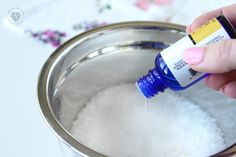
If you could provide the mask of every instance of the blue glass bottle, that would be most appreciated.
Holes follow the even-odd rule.
[[[190,68],[188,71],[191,75],[195,77],[195,78],[191,80],[186,84],[184,86],[180,84],[178,80],[174,76],[170,69],[167,65],[161,53],[159,53],[156,58],[155,61],[155,68],[149,71],[147,75],[140,78],[136,83],[137,88],[139,89],[146,98],[150,98],[154,96],[160,92],[164,92],[165,88],[169,88],[175,91],[183,90],[191,86],[200,80],[209,75],[207,74],[202,74],[198,76],[195,76],[199,73]],[[212,20],[217,20],[221,26],[224,30],[226,35],[225,39],[230,38],[234,38],[236,37],[234,28],[230,22],[222,15]],[[189,35],[184,38],[189,38],[186,40],[191,40],[191,41],[193,45],[198,44],[199,37],[201,37],[203,41],[204,39],[201,34],[203,29],[210,29],[206,31],[210,31],[209,32],[213,29],[209,25],[209,23],[206,24],[207,28],[203,27],[201,27],[193,33],[193,36]],[[209,42],[209,38],[208,43],[212,43],[217,42],[213,39],[212,38],[213,42]],[[196,36],[197,33],[197,40],[193,40]],[[184,44],[186,43],[181,42],[178,44]]]
[[[150,98],[154,96],[160,92],[165,92],[163,91],[167,88],[173,89],[171,90],[177,91],[185,89],[189,87],[203,78],[207,76],[207,74],[204,75],[190,84],[184,87],[181,86],[173,75],[160,54],[158,54],[155,60],[155,63],[156,67],[148,72],[148,74],[139,79],[136,83],[136,85],[146,98]]]

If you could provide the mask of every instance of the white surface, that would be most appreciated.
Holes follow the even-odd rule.
[[[226,0],[222,1],[208,0],[174,0],[168,5],[160,6],[162,5],[155,5],[154,3],[150,3],[150,7],[148,11],[144,11],[136,6],[135,3],[139,0],[88,0],[84,1],[72,0],[67,1],[61,0],[20,0],[17,5],[13,5],[9,9],[16,7],[20,9],[24,12],[24,17],[23,21],[18,25],[12,25],[9,19],[5,18],[2,20],[6,26],[10,28],[10,29],[19,33],[24,33],[24,30],[39,31],[50,29],[55,30],[59,30],[67,33],[66,39],[67,39],[86,30],[84,29],[80,29],[74,30],[73,27],[76,24],[81,24],[81,22],[85,22],[91,23],[91,21],[96,21],[100,23],[106,22],[105,23],[109,24],[117,22],[144,20],[162,21],[186,25],[190,23],[198,16],[206,12],[217,8],[225,5],[232,4],[236,0]],[[104,11],[101,13],[98,12],[99,8],[107,4],[111,5],[111,9]],[[194,8],[194,11],[191,9]]]
[[[1,75],[0,79],[1,95],[0,124],[1,124],[0,137],[0,156],[3,157],[62,157],[56,136],[51,131],[43,119],[38,108],[36,93],[37,78],[41,67],[45,60],[52,51],[49,47],[45,47],[32,40],[32,39],[24,35],[20,36],[20,35],[2,27],[2,24],[0,27],[0,37],[1,47],[0,56],[1,54],[0,63]],[[0,2],[0,12],[1,18],[5,15],[10,8],[15,6],[13,0],[4,4]]]

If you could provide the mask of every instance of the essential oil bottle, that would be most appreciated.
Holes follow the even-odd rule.
[[[235,30],[231,23],[222,15],[218,16],[218,17],[211,20],[205,24],[200,27],[190,34],[184,37],[175,43],[158,54],[155,60],[155,67],[149,71],[147,75],[139,79],[136,84],[139,89],[146,98],[150,98],[162,91],[163,93],[166,88],[169,88],[175,91],[183,90],[191,86],[208,75],[208,74],[195,71],[189,67],[189,66],[183,59],[183,53],[185,49],[196,46],[201,46],[214,43],[224,39],[236,38]]]

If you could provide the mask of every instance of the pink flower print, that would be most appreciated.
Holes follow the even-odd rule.
[[[26,33],[30,33],[30,34],[33,38],[37,39],[42,42],[46,44],[50,44],[54,47],[59,47],[61,45],[62,41],[62,39],[66,37],[66,33],[64,32],[62,32],[55,30],[48,29],[48,30],[36,32],[32,32],[31,30],[26,30]]]
[[[137,7],[145,11],[146,11],[150,8],[150,4],[151,5],[149,0],[138,0],[135,4]]]
[[[137,0],[135,4],[137,7],[145,11],[148,11],[151,5],[155,4],[157,5],[161,5],[159,6],[163,5],[167,5],[172,4],[170,3],[174,0]]]
[[[171,0],[155,0],[155,4],[158,5],[168,5],[173,1]]]

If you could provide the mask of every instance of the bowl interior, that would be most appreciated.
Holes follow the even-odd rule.
[[[147,73],[149,69],[153,68],[155,56],[163,49],[167,47],[185,35],[184,31],[184,27],[173,25],[153,23],[132,23],[120,25],[110,26],[95,30],[81,35],[68,42],[60,49],[56,51],[57,55],[52,57],[51,62],[52,62],[48,76],[47,91],[47,95],[52,115],[63,128],[69,137],[72,124],[78,114],[89,100],[100,91],[111,86],[123,83],[135,82],[141,76]],[[228,147],[236,141],[236,102],[230,99],[225,97],[218,93],[208,89],[201,82],[193,87],[179,93],[205,110],[215,119],[217,124],[223,132],[225,142]]]

